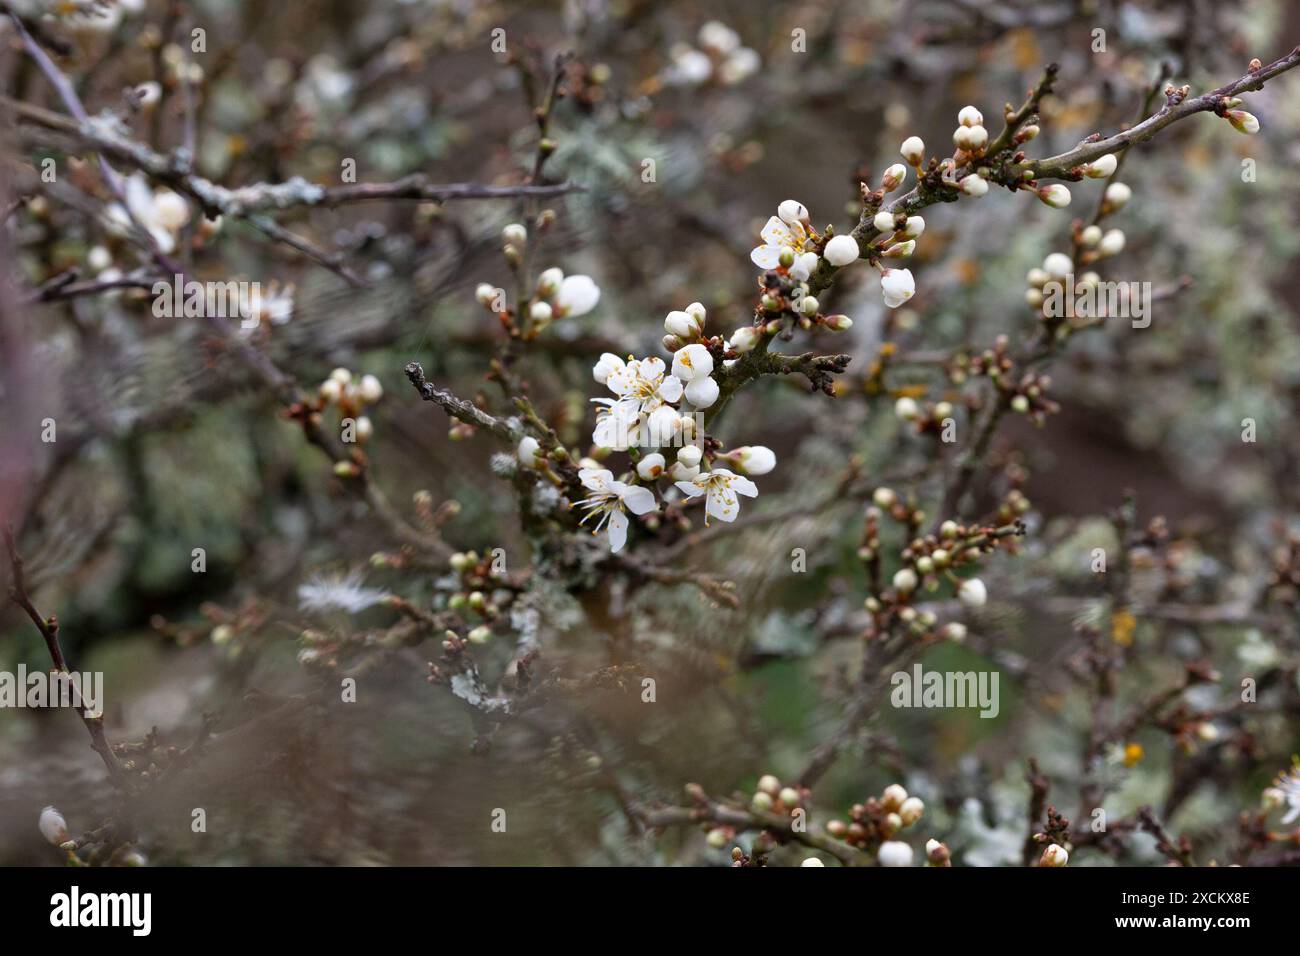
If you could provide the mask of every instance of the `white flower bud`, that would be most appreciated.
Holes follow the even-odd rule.
[[[625,363],[622,359],[611,353],[605,352],[593,368],[593,378],[597,383],[606,384],[609,374],[616,370],[624,367]]]
[[[704,327],[707,316],[707,312],[703,304],[699,302],[692,302],[686,307],[685,311],[696,319],[697,324],[700,329]]]
[[[805,858],[800,865],[802,867],[824,867],[824,863],[819,858],[813,857]]]
[[[894,587],[899,591],[905,594],[913,591],[919,582],[916,573],[910,568],[905,567],[897,571],[893,577],[892,582]]]
[[[883,808],[888,811],[897,811],[908,798],[908,794],[905,788],[899,784],[891,784],[884,789],[881,798],[881,803]]]
[[[1051,277],[1045,270],[1035,267],[1027,273],[1026,282],[1033,287],[1040,288],[1048,282]]]
[[[765,812],[770,810],[775,802],[772,794],[765,791],[759,791],[752,796],[751,803],[751,808],[756,811],[761,812]]]
[[[684,392],[686,400],[697,409],[707,409],[717,402],[720,392],[720,388],[716,380],[708,376],[703,376],[690,381],[686,386]]]
[[[154,200],[155,213],[158,223],[165,229],[171,232],[178,232],[189,219],[189,208],[184,198],[171,190],[163,189],[155,193]]]
[[[516,245],[521,245],[525,243],[528,235],[526,227],[519,223],[510,223],[503,228],[502,233],[503,242]]]
[[[1105,202],[1113,209],[1119,209],[1126,205],[1131,198],[1132,192],[1130,187],[1121,182],[1113,182],[1107,186],[1104,196]]]
[[[637,473],[643,480],[652,481],[658,478],[664,472],[666,461],[663,455],[658,453],[650,453],[641,458],[636,467]]]
[[[1053,842],[1044,851],[1040,860],[1040,866],[1049,867],[1064,867],[1068,862],[1068,854],[1066,850]]]
[[[1233,127],[1240,132],[1249,135],[1258,133],[1260,126],[1258,119],[1251,113],[1241,110],[1228,110],[1225,115]]]
[[[563,271],[558,268],[550,268],[543,271],[539,276],[536,291],[539,297],[549,299],[556,295],[564,279]]]
[[[549,303],[543,301],[539,301],[532,304],[529,311],[530,319],[536,324],[540,326],[544,326],[550,323],[553,317],[553,309]]]
[[[1070,204],[1071,194],[1068,188],[1060,183],[1038,188],[1035,192],[1036,196],[1044,203],[1054,208],[1065,208]]]
[[[359,384],[358,393],[363,401],[367,404],[373,404],[379,401],[383,395],[383,388],[377,377],[372,374],[365,374]]]
[[[816,316],[820,308],[820,302],[813,296],[809,295],[800,300],[799,306],[799,310],[804,316],[809,317]]]
[[[88,251],[87,256],[87,263],[91,269],[98,273],[108,269],[112,264],[112,256],[108,249],[102,246],[95,246]]]
[[[1067,254],[1057,252],[1049,254],[1043,261],[1043,268],[1049,279],[1062,279],[1073,273],[1073,262]]]
[[[760,336],[759,330],[752,326],[743,326],[733,333],[728,343],[731,349],[739,353],[745,353],[753,349],[759,340]]]
[[[920,413],[919,406],[915,399],[908,396],[903,396],[896,400],[894,410],[896,415],[899,419],[907,421],[912,421],[918,418]]]
[[[840,267],[848,265],[860,257],[860,251],[857,241],[853,236],[845,234],[835,236],[827,243],[823,252],[823,257],[833,266]]]
[[[969,151],[975,148],[972,144],[972,130],[964,126],[958,126],[954,132],[952,138],[954,145],[961,150]]]
[[[1118,165],[1118,160],[1114,154],[1106,154],[1084,167],[1084,174],[1091,178],[1106,178],[1114,173]]]
[[[671,311],[664,320],[665,331],[681,339],[690,339],[695,337],[698,332],[698,327],[694,316],[684,311]]]
[[[909,240],[903,242],[899,242],[894,244],[884,251],[883,256],[885,258],[897,259],[910,257],[914,252],[916,244],[915,240]]]
[[[1103,232],[1100,226],[1093,224],[1083,229],[1080,234],[1080,240],[1083,245],[1091,247],[1096,245],[1102,238]]]
[[[976,125],[969,128],[968,133],[969,149],[974,150],[982,150],[988,141],[988,134],[986,129],[981,125]]]
[[[959,110],[958,119],[961,126],[968,127],[981,126],[983,123],[983,117],[980,111],[972,105],[968,105]]]
[[[959,182],[959,186],[964,193],[973,197],[979,197],[985,195],[988,191],[989,187],[987,181],[983,178],[976,174],[972,174],[965,177]]]
[[[779,801],[789,807],[793,807],[798,805],[800,800],[800,796],[798,791],[791,787],[785,787],[779,791]]]
[[[540,448],[538,440],[531,436],[526,436],[520,440],[517,449],[517,456],[521,465],[527,468],[536,468],[538,464],[538,455]]]
[[[706,843],[711,847],[715,849],[720,849],[725,847],[730,837],[729,831],[725,828],[718,827],[710,830],[706,837]]]
[[[43,837],[53,845],[58,846],[70,840],[66,820],[54,806],[47,806],[42,811],[39,817],[38,827]]]
[[[885,305],[890,308],[896,308],[911,298],[915,291],[915,282],[909,269],[886,269],[881,275],[881,288]]]
[[[321,384],[318,391],[321,398],[330,404],[336,403],[342,395],[343,385],[338,381],[332,377]]]
[[[891,212],[882,210],[876,214],[873,220],[873,225],[880,233],[891,234],[895,231],[895,215]]]
[[[925,849],[927,856],[933,856],[935,853],[943,848],[943,844],[936,839],[932,838],[925,843]]]
[[[881,183],[881,189],[886,193],[892,192],[902,184],[906,177],[906,167],[902,164],[894,164],[887,168],[882,176]]]
[[[902,802],[898,810],[903,826],[910,826],[916,822],[922,817],[924,810],[924,802],[919,798],[911,796]]]
[[[1025,293],[1025,298],[1026,304],[1033,308],[1037,308],[1041,307],[1044,301],[1044,295],[1041,289],[1037,288],[1028,288]]]
[[[697,477],[700,472],[699,466],[687,466],[682,464],[680,460],[675,462],[669,472],[670,478],[675,481],[689,481]]]
[[[985,605],[987,598],[987,591],[983,582],[978,578],[969,578],[962,582],[958,590],[958,599],[969,608],[978,608]]]
[[[913,851],[909,844],[899,841],[885,841],[880,845],[877,856],[879,864],[884,867],[908,867],[912,865],[913,859]]]
[[[698,378],[707,378],[712,372],[714,368],[714,360],[712,355],[704,345],[696,343],[683,347],[674,354],[672,365],[672,374],[684,382],[688,383]]]
[[[475,644],[486,644],[490,639],[492,635],[491,628],[486,625],[479,625],[470,630],[466,636],[468,641]]]
[[[347,368],[339,367],[331,371],[330,378],[342,385],[346,385],[350,383],[352,379],[352,374]]]
[[[892,489],[885,487],[879,487],[873,493],[873,503],[878,507],[884,509],[890,509],[897,501],[897,495]]]
[[[475,292],[475,298],[480,304],[486,307],[491,307],[496,298],[497,292],[497,288],[488,283],[481,283],[477,285]]]
[[[902,230],[904,238],[919,238],[925,230],[926,224],[924,218],[920,216],[909,216]]]
[[[824,321],[824,326],[828,331],[837,332],[846,331],[853,326],[853,321],[849,316],[842,314],[838,314],[827,317]]]
[[[1012,410],[1018,413],[1023,414],[1028,412],[1030,408],[1030,404],[1028,398],[1024,395],[1015,395],[1011,401],[1011,406]]]
[[[366,416],[361,416],[356,419],[355,426],[355,434],[358,441],[363,443],[368,441],[373,435],[373,422]]]
[[[776,457],[773,451],[765,446],[744,446],[736,450],[736,465],[739,471],[744,474],[757,476],[769,473],[776,467]]]
[[[967,629],[965,625],[959,622],[950,622],[943,627],[942,635],[955,643],[962,643],[967,637]]]
[[[1104,234],[1098,246],[1098,252],[1103,256],[1110,256],[1118,254],[1124,248],[1126,241],[1124,233],[1118,229],[1111,229]]]
[[[915,136],[911,136],[904,140],[900,148],[900,154],[911,166],[919,166],[924,158],[925,146],[921,138]]]
[[[702,459],[703,453],[702,449],[697,445],[687,445],[678,449],[676,453],[676,462],[686,468],[694,468],[699,466]]]
[[[794,200],[785,200],[778,206],[778,217],[788,224],[804,223],[809,221],[809,212],[804,205]]]
[[[590,277],[583,275],[566,276],[561,283],[555,298],[555,303],[561,316],[581,316],[593,310],[600,298],[600,289]]]

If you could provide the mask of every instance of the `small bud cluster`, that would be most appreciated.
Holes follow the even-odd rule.
[[[826,824],[826,833],[859,849],[876,850],[878,863],[883,866],[911,866],[914,854],[911,845],[895,839],[901,830],[911,827],[920,820],[924,812],[924,803],[919,797],[909,796],[904,786],[894,783],[885,788],[879,797],[872,797],[851,807],[847,820],[832,820]]]
[[[377,377],[368,373],[356,380],[350,370],[341,367],[333,370],[330,375],[318,388],[319,403],[315,411],[322,412],[329,406],[336,406],[342,418],[355,420],[355,437],[358,442],[366,442],[373,435],[373,426],[369,417],[361,414],[365,407],[376,403],[383,397],[383,388]]]

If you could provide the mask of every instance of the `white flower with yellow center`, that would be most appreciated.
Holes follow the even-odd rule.
[[[812,237],[806,223],[789,214],[789,218],[772,216],[759,234],[765,243],[751,250],[751,261],[761,269],[774,269],[781,265],[782,255],[788,252],[794,259],[788,270],[792,278],[801,281],[806,280],[817,266],[819,259],[818,254],[810,249]],[[806,209],[800,204],[788,200],[782,204],[782,211],[793,211],[792,207],[796,206],[806,214]]]
[[[726,522],[734,521],[739,511],[738,493],[750,497],[756,497],[759,491],[753,482],[726,469],[716,469],[700,474],[689,481],[679,481],[675,484],[683,493],[692,498],[706,494],[706,526],[710,517]]]
[[[624,511],[630,510],[633,514],[642,515],[656,509],[656,501],[652,492],[645,487],[626,484],[615,480],[610,470],[585,468],[579,471],[580,482],[593,493],[576,504],[587,512],[580,521],[584,524],[593,517],[599,518],[592,534],[599,534],[608,524],[608,538],[612,553],[616,553],[622,549],[626,541],[629,522]]]
[[[633,443],[641,416],[647,416],[652,433],[668,438],[675,430],[668,419],[677,420],[676,413],[669,406],[681,399],[684,389],[682,381],[674,375],[666,374],[666,366],[662,359],[650,357],[642,360],[632,359],[618,366],[602,358],[604,376],[604,383],[618,399],[594,398],[593,402],[605,406],[593,434],[593,442],[601,447],[624,451]]]

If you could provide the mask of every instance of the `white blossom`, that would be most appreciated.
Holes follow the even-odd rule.
[[[625,364],[623,360],[614,354],[606,352],[600,358],[593,368],[593,377],[599,384],[606,384],[610,373],[624,368]]]
[[[884,841],[879,847],[877,858],[880,865],[884,867],[908,867],[912,865],[913,859],[913,851],[910,845],[903,841]]]
[[[678,481],[675,486],[690,498],[706,494],[706,526],[710,517],[726,522],[734,521],[739,512],[738,493],[750,497],[756,497],[759,491],[753,482],[726,469],[716,469],[702,473],[689,481]]]
[[[700,378],[706,378],[711,374],[714,368],[714,360],[712,355],[704,345],[698,344],[690,344],[680,349],[674,354],[672,366],[672,375],[685,382],[690,382]]]
[[[1043,262],[1043,270],[1050,279],[1062,279],[1070,275],[1073,271],[1073,263],[1070,257],[1063,253],[1056,252],[1048,255]]]
[[[809,219],[809,212],[803,204],[795,200],[790,199],[782,202],[778,208],[778,217],[788,224],[801,223],[807,223]]]
[[[589,313],[598,303],[600,296],[600,289],[590,277],[583,275],[574,275],[564,277],[556,294],[554,305],[559,316],[579,316]]]
[[[578,507],[586,509],[587,513],[581,520],[583,524],[590,518],[600,516],[592,534],[598,534],[608,523],[608,536],[611,552],[616,553],[622,549],[626,541],[629,522],[625,512],[629,510],[636,515],[642,515],[656,509],[656,501],[652,492],[645,487],[625,484],[614,479],[610,471],[603,469],[582,469],[579,474],[582,485],[593,493],[577,503]]]
[[[970,578],[963,581],[958,589],[958,598],[963,604],[972,609],[984,606],[987,600],[987,590],[983,582],[978,578]]]
[[[299,606],[303,609],[317,611],[341,610],[351,614],[357,614],[389,598],[391,593],[383,589],[367,588],[362,586],[364,571],[354,570],[344,575],[316,575],[306,583],[299,586],[298,591]]]
[[[915,281],[909,269],[885,269],[881,274],[881,287],[885,305],[890,308],[896,308],[911,298],[915,292]]]
[[[778,216],[771,216],[759,235],[765,242],[752,250],[750,256],[752,263],[763,269],[774,269],[780,266],[782,254],[788,252],[794,257],[796,266],[800,266],[802,272],[806,268],[807,262],[804,255],[810,255],[815,261],[816,253],[804,247],[810,242],[810,234],[804,223],[797,221],[790,224]],[[806,278],[811,271],[807,271],[802,278]]]
[[[53,806],[46,806],[39,816],[38,827],[43,837],[52,844],[57,846],[69,840],[69,835],[66,821],[62,814]]]
[[[773,451],[765,446],[745,446],[734,450],[733,455],[738,469],[744,474],[757,476],[769,473],[776,467],[776,457]]]
[[[106,215],[109,225],[122,235],[129,231],[132,217],[148,232],[161,252],[168,255],[175,249],[176,235],[189,219],[189,206],[182,197],[168,189],[152,190],[143,174],[137,173],[123,179],[122,184],[126,205],[114,203],[107,208]]]
[[[823,251],[824,258],[833,266],[841,267],[849,264],[860,258],[860,249],[856,240],[852,235],[836,235],[828,241]]]

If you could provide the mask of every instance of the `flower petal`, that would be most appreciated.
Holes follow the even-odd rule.
[[[616,553],[622,549],[626,541],[629,521],[621,509],[616,509],[610,513],[608,524],[609,541],[612,553]]]
[[[643,486],[626,486],[620,496],[628,509],[635,515],[642,515],[656,509],[657,502],[653,493],[647,488]]]

